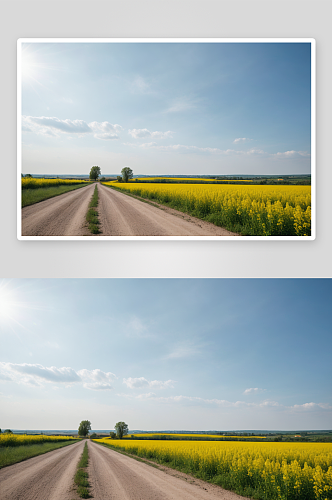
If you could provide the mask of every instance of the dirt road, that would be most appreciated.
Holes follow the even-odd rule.
[[[6,467],[0,470],[0,494],[1,500],[70,500],[76,496],[72,494],[73,490],[73,479],[75,474],[78,461],[83,451],[84,442],[81,442],[70,445],[27,460],[23,462]]]
[[[86,225],[85,216],[96,184],[90,184],[90,185],[40,202],[22,209],[22,236],[80,236],[89,235]]]
[[[98,185],[99,193],[99,203],[98,208],[101,225],[102,235],[117,236],[230,236],[237,235],[207,222],[166,207],[161,209],[109,188],[100,184]]]
[[[218,487],[165,467],[161,470],[111,450],[93,442],[89,441],[89,464],[88,468],[89,480],[91,487],[90,492],[95,500],[242,500],[245,498]]]
[[[97,183],[99,195],[99,203],[98,208],[101,233],[98,237],[107,236],[237,236],[237,235],[215,225],[167,207],[158,208],[127,195]],[[95,184],[34,204],[22,209],[22,236],[91,236],[88,230],[85,217]]]

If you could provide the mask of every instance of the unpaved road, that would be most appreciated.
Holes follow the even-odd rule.
[[[88,205],[94,192],[95,184],[90,185],[43,201],[30,206],[22,208],[22,236],[82,236],[91,234],[87,230],[85,217],[88,209]]]
[[[4,468],[0,470],[0,496],[1,500],[70,500],[75,498],[75,492],[73,496],[73,479],[75,474],[78,461],[83,451],[84,441],[70,445],[27,460]]]
[[[185,214],[167,207],[159,208],[97,183],[99,195],[99,202],[98,209],[101,232],[100,236],[239,236],[213,224]],[[91,236],[87,228],[85,217],[95,184],[49,199],[22,209],[22,236]]]
[[[90,493],[94,500],[245,500],[245,498],[216,486],[164,466],[153,467],[88,440],[89,458],[88,475],[89,473]],[[74,500],[79,498],[74,487],[74,477],[77,465],[84,448],[85,440],[68,446],[2,469],[0,471],[0,500]]]
[[[88,468],[89,480],[91,487],[90,492],[95,500],[243,500],[244,498],[221,488],[165,467],[161,470],[116,452],[93,442],[89,441],[89,464]]]
[[[167,207],[158,208],[127,195],[114,190],[103,185],[99,184],[99,203],[98,208],[99,214],[99,218],[101,225],[102,235],[131,236],[231,236],[236,234],[216,226],[211,223],[204,221],[171,209]]]

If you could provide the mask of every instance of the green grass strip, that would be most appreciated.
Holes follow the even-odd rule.
[[[77,494],[82,498],[90,498],[91,496],[89,492],[88,472],[85,470],[88,465],[88,447],[86,441],[84,449],[77,467],[77,471],[74,478],[74,482],[77,487]]]
[[[90,184],[85,182],[84,184],[65,186],[66,185],[61,186],[40,188],[34,189],[22,189],[22,208],[39,202],[50,198],[58,196],[67,192],[81,188],[86,186]]]
[[[0,468],[8,466],[51,451],[60,448],[67,446],[74,443],[78,441],[76,440],[57,443],[46,443],[29,445],[2,447],[0,449]]]
[[[88,228],[89,228],[90,233],[95,234],[100,234],[101,232],[99,228],[99,224],[100,224],[98,217],[98,213],[96,209],[98,206],[98,189],[96,184],[95,189],[92,198],[89,204],[89,208],[86,215],[86,220],[89,224]]]

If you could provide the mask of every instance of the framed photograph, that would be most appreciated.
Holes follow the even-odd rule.
[[[207,39],[30,39],[17,41],[17,236],[19,240],[139,240],[314,240],[316,235],[315,187],[315,40],[311,38]]]

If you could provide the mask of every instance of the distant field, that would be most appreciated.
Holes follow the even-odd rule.
[[[259,500],[332,500],[332,443],[292,443],[197,441],[173,441],[125,439],[120,440],[107,438],[96,441],[117,450],[122,450],[140,457],[151,459],[217,484],[225,488]]]
[[[126,183],[116,182],[103,183],[110,187],[168,205],[180,211],[185,212],[214,224],[245,236],[311,236],[311,186],[265,185],[208,184],[210,183],[191,184],[131,182]]]

